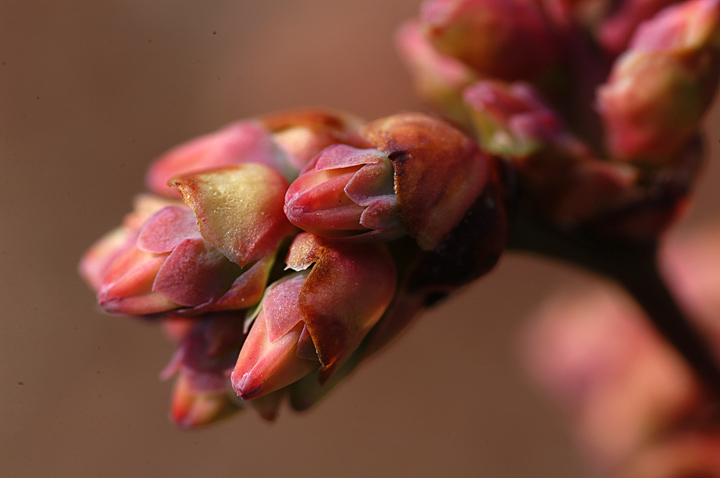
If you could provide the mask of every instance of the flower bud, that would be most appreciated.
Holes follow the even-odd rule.
[[[478,81],[464,91],[463,97],[483,149],[495,154],[511,156],[517,162],[543,149],[560,145],[569,146],[572,140],[564,125],[556,113],[541,100],[537,92],[528,84],[519,82],[509,84],[498,81]],[[580,147],[579,144],[572,147]]]
[[[312,340],[307,330],[298,307],[298,296],[306,278],[306,274],[294,274],[269,286],[249,334],[246,345],[242,349],[232,376],[233,387],[242,399],[249,400],[285,387],[320,367]]]
[[[607,83],[598,89],[598,109],[606,129],[606,146],[612,157],[623,160],[645,162],[656,166],[667,163],[698,130],[701,119],[709,106],[718,82],[720,59],[720,0],[694,0],[665,9],[655,18],[641,25],[634,37],[628,51],[620,57],[614,66]]]
[[[158,194],[179,198],[178,192],[167,183],[174,177],[245,163],[258,163],[275,168],[291,181],[313,156],[326,146],[339,142],[355,144],[360,140],[357,134],[361,121],[347,114],[331,112],[317,109],[293,111],[271,115],[252,120],[234,122],[215,132],[197,138],[173,148],[154,162],[148,170],[146,181],[149,189]]]
[[[79,272],[86,281],[95,292],[100,288],[108,268],[121,254],[134,247],[138,232],[147,219],[163,207],[182,204],[177,201],[145,194],[147,195],[140,195],[135,199],[134,210],[124,218],[122,225],[106,234],[88,249],[81,259],[79,266]]]
[[[284,215],[283,206],[284,196],[288,185],[285,179],[274,169],[260,164],[247,163],[245,164],[182,176],[171,180],[171,184],[179,189],[186,202],[193,210],[202,236],[232,261],[242,266],[272,254],[276,249],[280,240],[295,231]]]
[[[170,418],[178,427],[189,429],[209,425],[235,413],[240,410],[239,406],[232,401],[226,390],[221,392],[198,390],[194,388],[185,374],[180,373],[175,383],[172,394],[170,409]]]
[[[363,121],[356,117],[347,113],[320,109],[308,109],[284,112],[263,116],[258,119],[273,135],[273,140],[286,155],[289,163],[293,169],[292,180],[321,150],[333,144],[346,144],[360,147],[366,144],[359,134]]]
[[[421,12],[421,26],[430,41],[440,53],[456,59],[469,66],[481,75],[511,80],[534,77],[559,60],[560,45],[538,2],[531,0],[430,0],[423,4]]]
[[[358,149],[343,145],[333,145],[322,151],[297,180],[291,184],[286,194],[284,210],[290,222],[308,231],[328,236],[360,233],[360,237],[374,236],[381,239],[392,239],[404,233],[400,220],[398,203],[394,191],[394,171],[392,163],[386,154],[376,149]]]
[[[488,159],[468,137],[442,120],[420,113],[406,113],[368,123],[361,133],[374,148],[361,150],[337,146],[325,150],[303,173],[287,192],[285,211],[296,226],[323,235],[347,234],[351,231],[369,236],[375,234],[382,238],[395,237],[404,229],[425,250],[435,249],[455,226],[482,191],[488,179]]]
[[[184,333],[177,338],[178,348],[173,358],[161,375],[165,378],[169,378],[180,371],[184,372],[194,388],[209,391],[220,391],[227,390],[228,384],[227,378],[235,363],[241,347],[245,340],[244,323],[245,314],[241,311],[225,311],[205,314],[200,318],[180,316],[169,316],[163,323],[179,323],[186,326]]]
[[[326,381],[337,367],[356,349],[364,337],[385,311],[394,295],[396,279],[395,267],[387,251],[380,244],[330,242],[307,232],[296,237],[288,252],[287,266],[297,271],[269,286],[247,339],[243,347],[232,375],[233,387],[240,397],[249,400],[283,388],[320,367],[320,381]]]
[[[182,318],[172,318],[165,322],[177,322],[188,326],[179,341],[178,351],[161,375],[165,379],[177,374],[171,405],[171,418],[178,426],[189,428],[207,425],[239,410],[239,405],[232,400],[228,378],[245,338],[243,331],[243,314],[231,313],[220,314],[216,313],[199,322]]]
[[[106,310],[113,313],[144,315],[179,309],[191,308],[196,312],[210,310],[241,309],[253,305],[259,301],[273,261],[271,256],[259,260],[253,265],[243,268],[232,262],[215,247],[203,239],[197,226],[195,217],[189,207],[169,206],[162,209],[149,218],[134,239],[134,243],[114,258],[104,271],[98,286],[98,302]]]

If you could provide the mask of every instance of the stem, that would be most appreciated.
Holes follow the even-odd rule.
[[[681,354],[703,382],[709,392],[720,398],[720,369],[710,348],[702,336],[689,322],[659,273],[656,260],[657,243],[642,244],[611,242],[559,230],[518,217],[510,226],[509,248],[539,254],[572,263],[601,274],[616,281],[626,289],[643,309],[650,320],[661,335]]]

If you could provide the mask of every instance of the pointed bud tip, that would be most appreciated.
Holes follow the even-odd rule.
[[[264,382],[261,377],[256,374],[253,374],[251,370],[250,372],[242,373],[242,375],[233,372],[231,379],[233,388],[238,396],[243,400],[251,400],[260,396],[263,394]]]

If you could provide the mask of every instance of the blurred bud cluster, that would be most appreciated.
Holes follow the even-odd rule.
[[[605,476],[628,478],[720,477],[720,436],[718,404],[704,393],[697,378],[674,350],[652,328],[641,310],[617,290],[598,289],[564,293],[547,301],[527,325],[524,337],[525,362],[532,375],[560,406],[575,428],[575,434],[586,455]],[[695,325],[709,337],[715,350],[720,350],[720,308],[717,301],[720,296],[720,229],[715,228],[673,238],[664,250],[661,259],[671,287],[693,314]]]
[[[599,240],[635,244],[652,243],[681,214],[700,171],[704,150],[700,129],[720,76],[720,0],[428,0],[422,4],[419,17],[398,29],[398,52],[410,69],[419,93],[441,113],[403,113],[367,122],[345,113],[322,109],[291,111],[237,122],[172,149],[149,165],[146,193],[137,197],[134,209],[119,226],[96,242],[83,257],[79,269],[107,313],[141,317],[160,324],[178,349],[162,376],[176,378],[170,416],[180,427],[200,427],[251,406],[265,419],[274,420],[283,402],[298,410],[308,409],[365,360],[406,329],[423,310],[492,270],[511,240],[515,221],[529,219],[563,232],[571,231]],[[587,353],[573,349],[574,337],[558,344],[552,355],[538,355],[539,371],[562,367],[561,382],[553,385],[566,400],[584,400],[602,359],[587,359]],[[692,381],[681,377],[683,393],[667,399],[693,401],[697,394]],[[596,340],[615,334],[607,323]],[[566,365],[564,356],[580,355],[577,365]],[[625,428],[636,435],[641,424],[629,423]],[[574,386],[569,376],[589,385]]]
[[[399,49],[422,96],[473,132],[484,151],[505,157],[517,168],[518,208],[524,213],[541,217],[561,228],[579,228],[609,238],[639,241],[653,240],[679,216],[701,168],[703,148],[700,132],[701,123],[716,90],[720,65],[720,7],[717,0],[674,1],[670,0],[623,0],[616,2],[600,0],[430,0],[424,3],[419,18],[404,25],[397,34]]]

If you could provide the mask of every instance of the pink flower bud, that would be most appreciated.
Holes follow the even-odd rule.
[[[179,427],[187,429],[196,428],[212,424],[240,410],[239,406],[232,402],[227,392],[207,391],[194,389],[186,375],[181,373],[176,380],[172,393],[170,409],[170,419]]]
[[[629,50],[618,59],[607,83],[598,89],[598,108],[606,129],[606,145],[611,155],[617,159],[645,162],[656,165],[667,163],[697,131],[703,116],[709,106],[718,82],[720,55],[720,0],[695,0],[665,9],[655,18],[641,25],[633,39]]]
[[[294,178],[313,156],[326,146],[339,142],[357,144],[360,139],[357,133],[361,122],[348,114],[319,110],[293,111],[230,124],[215,132],[197,138],[173,148],[154,162],[148,170],[146,181],[149,189],[158,194],[179,198],[178,191],[169,186],[169,181],[177,176],[246,163],[260,163],[278,170],[288,179]]]
[[[275,283],[268,287],[257,316],[250,331],[246,344],[242,349],[232,376],[233,387],[242,399],[249,400],[285,387],[320,367],[314,346],[298,309],[298,297],[307,275],[303,274],[293,274],[285,279]]]
[[[401,57],[411,72],[416,89],[421,97],[452,115],[459,118],[464,118],[466,114],[462,102],[461,94],[464,88],[472,83],[477,76],[472,69],[458,60],[442,54],[438,52],[423,33],[417,21],[412,21],[403,25],[398,31],[396,37],[396,43]]]
[[[178,373],[171,404],[171,417],[176,424],[185,428],[207,425],[237,411],[239,406],[231,397],[228,377],[237,358],[241,346],[245,339],[243,328],[243,314],[231,313],[211,315],[201,322],[180,318],[172,318],[165,322],[178,322],[189,327],[180,339],[178,351],[161,375],[165,379]]]
[[[284,210],[291,223],[307,231],[329,236],[361,233],[360,237],[374,236],[379,239],[390,239],[398,237],[404,233],[400,220],[398,203],[394,191],[394,168],[387,155],[377,149],[358,149],[343,145],[334,145],[323,150],[296,181],[292,183],[286,194]]]
[[[294,169],[292,179],[322,150],[326,147],[338,143],[361,147],[366,143],[359,134],[363,121],[356,117],[347,113],[320,109],[308,109],[284,112],[264,116],[258,119],[273,135],[273,139],[280,149],[286,153],[289,162]]]
[[[290,249],[287,260],[288,266],[298,272],[285,277],[268,288],[232,375],[233,387],[242,399],[252,399],[285,387],[320,367],[320,381],[326,381],[335,369],[356,349],[364,337],[386,310],[395,292],[396,275],[394,265],[387,251],[380,244],[332,242],[304,232],[296,237]]]
[[[273,261],[269,256],[244,269],[229,260],[216,248],[202,238],[192,211],[188,207],[169,206],[152,215],[132,239],[132,244],[114,257],[104,271],[98,285],[98,302],[105,310],[115,313],[144,315],[191,307],[196,311],[235,309],[245,308],[259,301]]]
[[[438,118],[418,113],[405,113],[372,122],[363,128],[363,136],[376,149],[357,149],[342,144],[328,147],[310,164],[290,187],[286,196],[285,212],[292,223],[307,231],[326,236],[353,236],[359,238],[392,239],[407,231],[423,250],[435,249],[457,224],[483,190],[488,180],[488,158],[480,151],[475,143],[458,130]]]
[[[545,148],[554,147],[562,143],[569,143],[571,139],[563,123],[556,113],[541,100],[539,96],[530,85],[521,82],[509,84],[498,81],[479,81],[465,90],[463,94],[464,100],[483,148],[495,154],[509,155],[514,159],[520,159]]]
[[[538,2],[531,0],[430,0],[423,4],[421,12],[421,25],[430,41],[440,53],[457,59],[469,66],[481,75],[511,80],[534,77],[559,60],[560,45]]]
[[[81,259],[79,266],[79,272],[94,291],[99,289],[107,270],[117,257],[133,247],[139,230],[148,218],[161,209],[167,206],[182,204],[176,201],[150,195],[141,195],[136,198],[134,210],[125,217],[122,225],[106,234],[88,249]]]
[[[258,121],[244,121],[230,124],[216,132],[189,141],[174,148],[153,162],[148,170],[146,182],[149,189],[158,194],[176,197],[181,197],[178,191],[168,184],[173,177],[249,162],[260,163],[283,170],[287,168],[287,159],[284,154],[273,141],[272,136]]]
[[[204,314],[201,319],[181,317],[170,317],[163,322],[175,322],[188,323],[189,327],[178,342],[179,346],[173,358],[161,375],[165,378],[169,378],[179,372],[184,372],[194,389],[218,392],[227,390],[229,385],[227,379],[236,361],[241,347],[245,340],[244,325],[245,314],[241,311],[227,311]]]
[[[179,189],[188,205],[192,208],[202,235],[207,241],[215,246],[230,260],[243,267],[249,263],[272,254],[276,249],[280,240],[292,233],[294,229],[283,214],[283,202],[288,183],[275,169],[260,164],[248,163],[245,164],[182,176],[172,180],[171,184]]]

